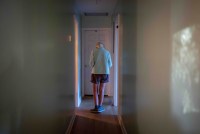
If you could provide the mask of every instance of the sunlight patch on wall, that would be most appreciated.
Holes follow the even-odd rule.
[[[190,27],[189,27],[182,30],[178,32],[173,35],[172,52],[172,73],[171,77],[172,83],[172,89],[173,109],[177,111],[176,112],[181,110],[182,114],[196,113],[200,112],[200,95],[199,97],[200,91],[200,37],[199,39],[200,31],[200,27],[199,25],[195,25]]]
[[[74,51],[75,56],[74,54],[75,60],[75,106],[78,107],[79,107],[81,102],[80,87],[80,74],[79,69],[80,71],[79,66],[80,68],[79,49],[80,49],[79,46],[79,22],[76,15],[73,16],[74,22],[74,32],[75,30],[74,37],[74,49],[75,53]]]

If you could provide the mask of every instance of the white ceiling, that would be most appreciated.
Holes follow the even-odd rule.
[[[108,12],[110,16],[113,13],[115,6],[117,2],[117,0],[75,0],[76,2],[76,6],[78,9],[82,14],[86,12],[98,13],[107,12]]]

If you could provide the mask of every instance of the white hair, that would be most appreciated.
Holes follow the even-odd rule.
[[[97,42],[96,44],[96,48],[99,48],[104,47],[104,44],[100,42]]]

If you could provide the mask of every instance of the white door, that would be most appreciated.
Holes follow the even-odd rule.
[[[112,42],[111,29],[96,29],[94,30],[83,30],[83,45],[84,49],[83,54],[84,60],[83,58],[84,64],[84,74],[83,78],[84,86],[84,94],[87,95],[91,95],[93,94],[92,89],[92,83],[90,82],[91,76],[91,69],[89,65],[89,61],[90,55],[92,50],[95,49],[96,42],[100,41],[101,42],[104,44],[106,49],[110,52],[113,61],[113,46]],[[106,95],[113,96],[113,66],[111,69],[110,78],[110,82],[106,85],[105,94]]]

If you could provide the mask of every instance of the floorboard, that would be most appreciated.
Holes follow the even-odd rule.
[[[120,129],[119,123],[117,117],[118,112],[117,111],[117,107],[113,106],[112,102],[112,97],[105,97],[103,105],[105,107],[105,111],[101,113],[91,113],[90,111],[94,106],[93,102],[93,98],[90,96],[88,96],[83,99],[80,107],[78,108],[76,108],[76,113],[75,111],[76,116],[72,129],[71,134],[122,134],[121,127]]]

